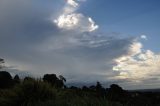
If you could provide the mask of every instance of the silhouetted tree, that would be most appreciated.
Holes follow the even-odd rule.
[[[6,62],[3,61],[5,60],[0,58],[0,69],[2,69],[2,64]]]
[[[119,92],[123,91],[123,90],[120,86],[116,84],[112,84],[110,87],[111,89],[112,90],[118,93]]]
[[[43,81],[50,83],[51,85],[56,87],[61,88],[65,87],[64,84],[65,81],[66,83],[66,80],[61,74],[58,79],[56,75],[56,74],[45,74],[43,78]]]
[[[45,81],[51,84],[52,85],[56,86],[56,81],[57,83],[58,79],[56,75],[57,74],[45,74],[43,78],[43,81]]]
[[[120,86],[116,84],[112,84],[109,89],[108,92],[107,96],[108,98],[109,99],[115,101],[121,101],[119,102],[124,101],[124,98],[127,96],[125,95],[126,93]]]
[[[96,91],[96,86],[92,85],[88,88],[91,89],[89,90]]]
[[[71,86],[70,89],[77,90],[79,90],[79,88],[74,86]]]
[[[0,88],[7,88],[11,87],[13,83],[12,76],[10,75],[11,74],[5,71],[0,71]]]
[[[63,81],[64,82],[66,82],[66,78],[65,78],[61,75],[59,75],[59,79]]]
[[[87,86],[83,86],[82,89],[84,91],[89,91],[89,88]]]
[[[102,89],[102,84],[101,86],[100,82],[97,82],[96,86],[96,90],[99,91]]]
[[[57,79],[55,83],[55,87],[59,88],[63,88],[64,84],[62,80]]]
[[[102,86],[100,82],[97,82],[96,87],[96,91],[98,96],[105,98],[106,94],[106,92],[104,88]]]
[[[16,76],[13,78],[15,84],[20,83],[20,79],[18,75],[14,75]]]
[[[34,81],[35,79],[31,77],[25,77],[24,79],[24,83],[26,81]]]
[[[60,88],[64,88],[65,87],[64,82],[65,84],[66,80],[62,75],[59,75],[59,79],[56,80],[56,87]]]

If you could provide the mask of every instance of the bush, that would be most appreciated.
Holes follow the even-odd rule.
[[[42,103],[47,101],[50,100],[54,101],[55,100],[56,92],[55,94],[55,89],[53,89],[50,85],[50,84],[39,81],[28,81],[30,80],[23,82],[22,84],[18,85],[14,88],[9,91],[3,91],[4,96],[3,94],[2,96],[1,94],[2,98],[0,98],[0,103],[4,102],[3,103],[3,106],[34,106],[38,103],[42,102]]]
[[[13,84],[12,76],[10,75],[11,74],[5,71],[0,71],[0,89],[10,88]]]

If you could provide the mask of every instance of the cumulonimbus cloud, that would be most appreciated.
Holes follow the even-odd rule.
[[[135,83],[135,79],[138,81],[154,79],[158,79],[160,59],[159,58],[160,54],[154,52],[150,50],[144,50],[143,44],[140,41],[130,37],[126,38],[121,38],[119,34],[99,34],[96,30],[98,27],[92,18],[77,12],[80,7],[80,3],[86,0],[67,0],[65,5],[61,12],[60,10],[62,5],[57,9],[56,3],[57,1],[58,5],[60,0],[36,0],[32,1],[12,0],[0,0],[0,5],[0,56],[5,59],[6,63],[17,68],[20,72],[27,71],[42,75],[48,73],[63,74],[67,78],[67,82],[81,82],[85,81],[89,83],[91,82],[100,81],[108,83],[112,82],[117,83],[116,81],[121,81],[121,85],[122,84],[126,83],[129,79]],[[48,19],[52,14],[52,22]],[[133,86],[130,84],[125,84],[124,86]],[[145,39],[145,36],[141,37],[140,38]],[[42,8],[41,4],[45,4]],[[36,5],[39,7],[35,9]],[[15,74],[18,72],[14,70]],[[141,83],[143,85],[147,83]],[[39,2],[41,2],[39,6]]]

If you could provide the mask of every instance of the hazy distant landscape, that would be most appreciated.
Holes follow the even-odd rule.
[[[160,46],[160,0],[0,0],[0,106],[83,106],[160,106]]]

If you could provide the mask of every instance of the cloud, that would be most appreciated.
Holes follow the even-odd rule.
[[[87,17],[85,16],[81,13],[77,13],[76,10],[77,10],[79,5],[76,1],[72,0],[67,0],[67,3],[62,13],[57,19],[53,19],[53,22],[56,23],[59,28],[67,30],[75,30],[81,32],[91,32],[97,29],[98,29],[99,26],[95,24],[95,23],[91,17]],[[78,0],[80,1],[82,0]]]
[[[147,36],[145,35],[141,35],[140,38],[146,40],[147,40]]]
[[[117,75],[116,79],[117,78],[124,79],[129,79],[135,81],[140,82],[144,80],[146,80],[150,78],[155,78],[157,74],[160,74],[159,70],[160,68],[159,63],[160,65],[160,54],[156,54],[150,50],[143,50],[143,48],[142,44],[138,41],[134,41],[130,47],[129,46],[128,53],[116,59],[115,60],[116,64],[113,68],[114,71],[116,71],[120,72],[118,77]]]
[[[134,41],[132,44],[132,46],[131,44],[128,51],[128,55],[129,55],[133,56],[142,52],[142,50],[141,50],[143,46],[141,46],[143,45],[139,42]]]
[[[54,2],[49,0],[45,1],[41,0],[41,1],[37,0],[33,1],[29,1],[15,0],[14,1],[10,0],[1,0],[0,3],[0,49],[1,47],[0,53],[0,57],[4,59],[6,63],[6,64],[10,64],[12,66],[17,66],[18,69],[22,71],[34,71],[33,67],[33,63],[37,61],[41,56],[36,54],[38,54],[36,50],[36,45],[40,45],[44,40],[51,36],[52,33],[52,35],[57,33],[54,32],[58,32],[58,29],[56,25],[52,24],[52,23],[49,19],[50,16],[53,11],[56,15],[57,14],[56,10],[61,8],[56,6],[57,4],[55,0]],[[43,5],[43,10],[41,4],[39,4],[40,1]]]
[[[56,18],[57,14],[58,14],[53,8],[48,8],[48,4],[51,7],[55,7],[49,4],[55,4],[52,2],[47,1],[43,7],[45,11],[41,11],[43,10],[41,6],[39,6],[39,2],[38,0],[33,2],[29,1],[22,2],[21,0],[17,0],[13,1],[9,0],[3,2],[1,1],[0,5],[4,5],[0,10],[0,20],[1,24],[0,25],[1,29],[0,33],[0,48],[1,46],[0,54],[1,58],[4,58],[6,62],[9,66],[16,66],[13,68],[25,72],[30,72],[41,75],[47,73],[65,74],[66,77],[71,76],[76,76],[74,80],[81,81],[91,75],[97,76],[93,73],[101,73],[96,71],[99,69],[97,68],[102,66],[105,67],[111,67],[106,65],[105,61],[100,59],[105,54],[104,45],[115,40],[111,39],[106,41],[102,41],[103,38],[97,38],[96,40],[97,35],[90,32],[83,32],[88,31],[93,28],[84,28],[84,30],[77,33],[79,28],[68,30],[63,31],[63,29],[58,27],[56,24],[49,20],[50,15],[51,16]],[[89,24],[93,27],[94,22],[90,19],[89,19],[82,15],[82,19],[87,21],[80,25],[84,27]],[[104,51],[99,56],[98,50]],[[114,44],[109,44],[116,48],[115,44],[116,46],[118,42]],[[99,60],[99,62],[104,64],[97,64],[95,60]],[[97,54],[99,59],[94,60]],[[106,71],[106,69],[102,69],[101,72]],[[93,80],[101,79],[100,75],[98,78]],[[44,1],[40,1],[43,4]],[[101,46],[103,48],[97,48]],[[109,52],[108,52],[110,54],[114,54]]]
[[[55,37],[51,38],[44,43],[44,45],[39,47],[43,47],[40,51],[50,56],[50,57],[47,58],[52,61],[51,62],[52,66],[44,65],[43,64],[43,68],[48,66],[48,70],[51,70],[54,66],[54,70],[58,70],[59,73],[61,73],[65,74],[68,78],[68,82],[77,81],[77,82],[81,82],[85,81],[89,83],[94,82],[98,80],[103,82],[104,81],[111,81],[110,78],[112,78],[117,75],[117,73],[112,71],[113,61],[113,59],[117,58],[121,56],[125,53],[127,52],[128,48],[132,42],[133,38],[125,38],[121,39],[109,36],[110,35],[104,36],[99,36],[96,34],[83,34],[85,33],[78,34],[66,31]],[[88,76],[92,76],[89,79]],[[42,68],[42,63],[41,66]]]
[[[127,37],[123,39],[119,33],[115,33],[109,34],[96,32],[96,29],[98,29],[98,25],[94,21],[92,17],[86,16],[82,13],[78,13],[77,11],[80,7],[80,3],[86,0],[67,0],[64,5],[60,0],[36,0],[32,1],[12,0],[0,0],[0,5],[0,55],[5,61],[7,66],[14,66],[10,67],[9,71],[15,73],[23,73],[30,72],[33,74],[42,75],[48,73],[62,74],[66,77],[68,83],[80,82],[87,83],[92,83],[96,81],[100,81],[107,84],[116,83],[124,84],[124,87],[129,87],[136,83],[134,79],[138,78],[138,81],[147,81],[151,79],[156,82],[157,81],[158,69],[159,59],[157,58],[159,55],[150,50],[144,50],[142,43],[135,38]],[[144,76],[146,78],[141,78]]]
[[[70,30],[74,30],[76,29],[78,31],[83,32],[87,32],[87,31],[91,32],[97,29],[98,27],[98,25],[95,25],[94,21],[90,18],[86,18],[84,15],[80,14],[70,14],[68,15],[62,15],[57,19],[59,20],[54,20],[54,21],[57,25],[59,28]]]
[[[98,29],[99,26],[97,25],[94,24],[96,23],[92,20],[93,19],[89,17],[88,20],[90,22],[90,26],[89,31],[91,32],[97,29]]]
[[[79,6],[78,5],[78,3],[73,0],[67,0],[67,3],[72,6],[75,7]]]

